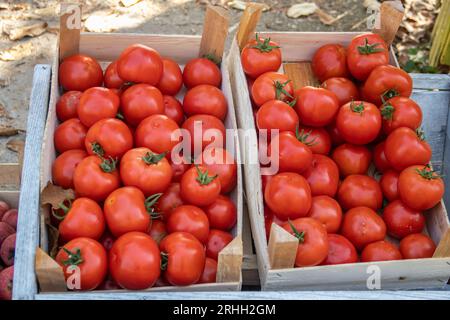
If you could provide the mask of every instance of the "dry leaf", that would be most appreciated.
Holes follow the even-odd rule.
[[[14,27],[15,26],[9,25],[4,25],[3,30],[4,33],[7,34],[10,40],[13,41],[21,39],[27,36],[32,37],[38,36],[46,32],[47,24],[46,22],[40,22],[31,25]]]
[[[0,136],[11,136],[15,135],[19,133],[19,130],[11,126],[0,126]]]
[[[121,0],[120,3],[125,7],[129,7],[134,5],[141,1],[142,0]]]
[[[12,139],[8,141],[6,145],[8,149],[12,151],[17,152],[23,151],[24,146],[25,144],[24,140],[20,139]]]
[[[299,3],[301,4],[296,4],[290,7],[286,13],[289,18],[298,18],[302,16],[306,16],[310,15],[314,13],[319,9],[315,3]]]
[[[46,187],[42,190],[41,195],[41,205],[49,204],[54,209],[60,208],[60,204],[67,200],[71,200],[75,198],[75,192],[71,189],[63,189],[62,187],[53,185],[49,180]]]
[[[55,227],[50,224],[46,224],[47,228],[49,244],[48,245],[48,252],[50,257],[55,258],[58,252],[59,248],[58,244],[59,242],[59,232],[58,228]]]
[[[245,11],[247,3],[246,1],[234,0],[229,2],[228,1],[227,5],[232,8],[243,11],[244,9]],[[269,6],[266,4],[261,3],[263,6],[262,11],[264,12],[270,10],[270,6]]]

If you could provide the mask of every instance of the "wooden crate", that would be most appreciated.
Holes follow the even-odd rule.
[[[366,290],[368,279],[372,272],[370,267],[375,265],[380,269],[381,289],[437,288],[445,285],[450,276],[450,231],[447,213],[443,201],[426,213],[427,221],[427,232],[438,246],[433,258],[423,259],[350,264],[301,268],[293,268],[293,264],[298,240],[277,225],[272,224],[269,245],[265,235],[264,206],[259,164],[249,164],[247,160],[254,156],[258,152],[256,143],[247,143],[256,140],[256,131],[246,79],[240,60],[240,49],[249,38],[254,36],[255,20],[256,13],[249,6],[241,20],[247,23],[246,29],[240,28],[231,46],[228,62],[239,128],[246,129],[247,141],[241,140],[241,152],[244,163],[244,177],[247,202],[256,249],[259,274],[263,290]],[[281,46],[283,57],[283,69],[288,73],[292,70],[286,70],[286,63],[295,63],[297,72],[294,86],[300,86],[313,82],[310,61],[315,51],[321,46],[328,43],[337,43],[346,46],[354,36],[361,33],[343,32],[324,33],[320,32],[265,32],[259,34],[265,38],[269,37]],[[430,132],[431,124],[438,118],[442,121],[442,114],[433,113],[437,110],[424,110],[426,134]],[[390,32],[380,32],[386,39],[393,39],[396,29],[386,27]],[[431,132],[435,139],[444,143],[445,132]],[[391,50],[391,64],[398,65]],[[401,16],[394,10],[394,19],[401,20]],[[382,28],[386,17],[381,16]],[[444,121],[448,119],[446,111]]]

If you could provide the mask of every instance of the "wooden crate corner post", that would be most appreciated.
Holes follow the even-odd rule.
[[[35,265],[36,275],[39,284],[39,288],[41,292],[62,292],[67,291],[66,283],[62,267],[44,251],[38,247],[36,251]]]
[[[398,0],[393,1],[386,1],[381,4],[380,9],[379,16],[376,20],[380,24],[374,27],[373,32],[379,34],[386,42],[390,46],[393,41],[404,16],[404,9],[402,3]]]
[[[238,29],[236,36],[238,46],[241,51],[249,40],[251,36],[252,37],[262,13],[265,4],[259,3],[250,2],[246,4],[246,7],[241,17]]]
[[[75,54],[78,54],[79,50],[80,37],[81,29],[81,20],[82,10],[80,4],[66,3],[62,3],[60,9],[60,20],[59,43],[59,63],[65,58]]]
[[[270,266],[272,270],[276,269],[280,269],[293,268],[294,266],[297,250],[299,241],[296,237],[292,235],[280,226],[272,222],[268,246]]]
[[[216,282],[220,283],[231,282],[241,282],[241,273],[243,257],[243,247],[241,234],[232,240],[225,248],[220,251],[218,259],[218,265],[216,278]]]
[[[228,34],[229,18],[229,14],[227,10],[221,7],[209,5],[206,10],[201,41],[200,45],[199,54],[200,57],[211,56],[217,59],[221,60],[224,52],[225,44],[226,39]]]

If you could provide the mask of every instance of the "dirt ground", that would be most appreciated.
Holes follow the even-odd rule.
[[[59,1],[16,1],[0,1],[0,162],[17,162],[17,154],[6,147],[7,142],[13,139],[24,139],[26,127],[27,113],[34,65],[51,62],[56,51],[55,46],[57,37]],[[84,31],[93,32],[157,33],[166,34],[201,34],[206,5],[210,3],[221,5],[229,9],[231,19],[230,24],[230,33],[235,33],[242,11],[229,7],[228,1],[184,0],[161,1],[155,0],[143,0],[129,7],[125,7],[117,0],[87,0],[80,1],[83,5],[83,13]],[[311,1],[280,0],[282,1],[259,1],[265,3],[271,8],[262,17],[257,30],[290,31],[357,31],[366,30],[367,26],[364,20],[368,15],[362,0],[318,0],[314,1],[323,11],[333,17],[346,15],[331,25],[324,25],[316,14],[296,19],[287,18],[286,10],[295,3]],[[36,24],[40,22],[48,23],[43,34],[37,36],[11,41],[5,31],[11,26]]]

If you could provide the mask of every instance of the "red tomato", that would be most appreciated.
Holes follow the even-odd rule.
[[[313,154],[313,158],[312,160],[311,167],[302,174],[306,179],[310,186],[311,190],[311,194],[314,196],[323,195],[327,195],[331,197],[334,197],[337,191],[339,182],[339,170],[335,162],[331,159],[329,157],[317,154]]]
[[[163,72],[158,84],[156,85],[161,92],[166,95],[176,95],[180,90],[183,84],[182,73],[180,68],[178,64],[173,60],[168,58],[163,59]]]
[[[312,153],[326,155],[330,152],[331,148],[331,139],[329,134],[326,129],[322,128],[314,128],[310,127],[300,126],[296,133],[300,141],[307,145],[312,152]]]
[[[270,40],[270,38],[262,38],[257,35],[255,39],[248,42],[242,50],[241,57],[242,66],[245,74],[251,78],[255,79],[262,74],[271,71],[276,72],[280,68],[282,60],[280,47],[275,42]]]
[[[385,142],[383,141],[375,146],[373,153],[373,161],[375,166],[378,171],[382,173],[390,169],[391,165],[390,164],[386,158],[385,151]]]
[[[164,107],[164,114],[174,121],[180,126],[181,126],[184,121],[185,118],[183,109],[181,103],[174,97],[168,95],[164,95],[163,97]]]
[[[188,131],[190,137],[192,150],[196,151],[196,147],[198,144],[201,140],[201,150],[204,150],[206,146],[212,144],[219,147],[225,146],[226,129],[222,121],[216,117],[209,115],[200,114],[198,115],[194,115],[186,119],[182,126],[182,128]]]
[[[271,100],[289,101],[293,99],[293,87],[290,81],[287,76],[281,73],[273,72],[266,72],[259,76],[254,82],[251,89],[251,95],[255,103],[258,107]]]
[[[342,136],[338,130],[334,121],[333,123],[332,123],[326,127],[327,131],[329,134],[333,145],[336,146],[337,146],[345,142]]]
[[[85,55],[78,54],[65,58],[59,67],[59,81],[65,90],[70,90],[83,91],[89,88],[94,87],[101,86],[103,82],[103,74],[100,64],[94,59]]]
[[[121,109],[125,118],[126,122],[134,126],[138,126],[143,120],[152,115],[164,113],[164,102],[162,93],[155,87],[147,84],[136,84],[125,90],[121,97]]]
[[[132,290],[142,290],[153,286],[156,282],[160,275],[160,270],[161,260],[160,251],[156,242],[147,234],[139,232],[130,232],[123,235],[115,241],[109,253],[109,269],[112,277],[121,288]]]
[[[271,100],[264,103],[258,110],[256,114],[256,125],[259,130],[267,129],[268,136],[272,135],[271,134],[271,130],[278,129],[280,132],[285,131],[290,131],[295,132],[298,125],[299,119],[295,111],[287,104],[281,101],[275,100]]]
[[[389,170],[385,172],[384,172],[379,182],[380,184],[381,189],[384,196],[388,201],[393,201],[397,199],[398,199],[399,195],[398,194],[398,183],[399,173],[393,170]]]
[[[365,247],[361,254],[361,261],[364,262],[384,261],[395,260],[399,260],[403,259],[401,254],[397,247],[391,243],[387,241],[381,240],[382,241],[377,241],[369,244]]]
[[[58,152],[62,153],[68,150],[79,149],[85,149],[84,143],[87,131],[87,128],[83,125],[79,119],[69,119],[58,126],[55,131],[54,136],[54,141],[55,147]]]
[[[207,206],[215,202],[221,191],[221,185],[217,175],[211,175],[205,167],[201,166],[195,166],[186,171],[181,180],[180,184],[181,188],[180,190],[182,199],[188,203],[199,206]]]
[[[311,207],[311,189],[305,178],[296,173],[288,172],[284,172],[276,175],[268,182],[264,191],[264,198],[266,203],[277,217],[283,220],[300,218],[307,215]]]
[[[164,67],[162,59],[157,51],[149,47],[139,44],[135,44],[128,47],[122,52],[117,61],[117,71],[120,77],[127,82],[140,83],[144,83],[155,86],[159,82],[162,76]]]
[[[74,276],[75,271],[75,267],[79,267],[79,274],[80,288],[69,288],[73,290],[93,290],[101,284],[107,275],[108,264],[106,251],[100,243],[92,239],[84,237],[80,237],[72,240],[66,244],[59,251],[55,259],[62,267],[66,280]],[[72,280],[68,282],[72,284]]]
[[[66,151],[57,157],[53,163],[52,168],[52,179],[54,184],[63,187],[64,189],[73,188],[73,176],[76,166],[88,155],[84,150],[76,149]]]
[[[272,161],[278,162],[279,168],[278,172],[292,172],[301,173],[308,169],[311,165],[312,159],[312,153],[309,147],[299,140],[299,138],[293,132],[285,131],[279,134],[277,139],[273,138],[269,146],[268,153],[269,157],[273,157]],[[278,143],[278,151],[273,143]],[[275,151],[271,151],[273,147]]]
[[[104,80],[105,86],[106,88],[115,89],[120,89],[124,86],[125,82],[119,75],[117,69],[117,61],[112,61],[108,66],[105,71],[104,76]]]
[[[237,210],[235,205],[231,199],[223,195],[219,195],[215,202],[208,206],[204,208],[204,210],[208,218],[211,228],[227,231],[232,229],[235,225],[237,221]]]
[[[82,92],[78,91],[68,91],[61,96],[56,104],[56,114],[59,121],[63,122],[69,119],[77,118],[77,110]]]
[[[173,147],[178,144],[179,140],[172,138],[172,135],[180,129],[177,123],[168,117],[162,114],[155,114],[146,118],[140,123],[135,132],[135,143],[136,147],[146,147],[157,153],[167,153],[168,158]]]
[[[372,154],[368,148],[364,146],[353,145],[345,143],[339,146],[334,150],[332,154],[332,158],[336,163],[339,169],[340,175],[345,178],[346,176],[354,174],[366,174],[371,163],[372,158]]]
[[[185,113],[189,116],[199,114],[208,114],[217,117],[223,121],[227,114],[227,101],[224,95],[221,90],[214,86],[208,85],[199,85],[188,90],[183,100],[183,108]]]
[[[90,127],[86,135],[85,144],[86,149],[90,155],[97,155],[101,157],[107,157],[120,158],[124,153],[133,147],[133,136],[128,126],[120,120],[113,118],[109,118],[100,120]]]
[[[400,198],[404,204],[413,209],[422,211],[430,209],[439,203],[444,193],[444,184],[440,176],[427,166],[422,166],[411,166],[401,172],[398,181],[398,190]]]
[[[189,205],[180,205],[171,211],[171,212],[167,219],[166,225],[168,233],[181,232],[186,232],[190,233],[196,237],[201,242],[206,244],[208,239],[209,229],[209,223],[208,218],[205,213],[201,208],[195,206]]]
[[[163,258],[162,268],[164,272],[165,279],[172,285],[183,286],[193,284],[198,282],[202,275],[205,264],[205,250],[203,244],[195,237],[191,234],[186,232],[175,232],[167,236],[161,241],[160,246]]]
[[[418,133],[411,129],[406,127],[401,127],[395,130],[387,137],[385,144],[385,155],[388,161],[395,170],[400,171],[412,165],[426,165],[431,159],[432,150],[428,143],[425,141],[423,136],[420,132]]]
[[[326,228],[319,222],[311,218],[299,218],[288,222],[283,225],[283,228],[299,239],[299,242],[296,256],[295,265],[297,267],[302,267],[319,265],[327,257],[329,248]]]
[[[101,119],[110,118],[115,118],[119,109],[120,100],[117,94],[110,89],[98,87],[94,87],[87,90],[81,95],[79,104],[77,109],[77,113],[80,120],[85,126],[89,127]]]
[[[328,196],[316,196],[312,198],[312,203],[310,211],[308,216],[315,219],[320,222],[324,225],[328,233],[336,233],[340,228],[342,217],[342,211],[340,206],[338,202],[334,199]]]
[[[373,210],[367,207],[355,207],[346,212],[342,223],[341,234],[353,243],[358,250],[360,250],[370,243],[384,239],[386,235],[386,226],[382,218]]]
[[[84,198],[83,197],[75,200],[69,208],[64,206],[62,207],[65,212],[65,215],[57,218],[62,220],[58,226],[59,234],[59,239],[64,243],[79,237],[87,237],[95,240],[99,240],[105,229],[105,221],[101,207],[94,201],[88,198]]]
[[[422,122],[422,113],[421,109],[417,103],[410,99],[405,97],[395,97],[388,100],[381,108],[381,113],[383,117],[383,130],[386,134],[390,134],[394,130],[400,127],[408,127],[414,130],[418,129]]]
[[[198,283],[215,283],[216,281],[217,265],[217,261],[206,256],[204,269],[201,277]]]
[[[344,179],[339,188],[337,197],[341,206],[346,210],[356,207],[364,206],[376,210],[380,209],[382,205],[382,192],[379,183],[374,178],[363,175],[349,175]]]
[[[379,105],[384,101],[396,96],[410,97],[412,90],[412,80],[408,73],[399,68],[388,65],[383,65],[375,68],[367,79],[362,88],[362,98],[366,101]]]
[[[319,48],[314,54],[311,65],[314,73],[318,79],[322,82],[332,77],[348,77],[349,74],[347,69],[346,58],[346,49],[342,45],[336,44],[328,44]]]
[[[352,40],[348,48],[347,62],[348,68],[352,75],[357,79],[363,81],[367,79],[374,68],[378,66],[389,64],[389,54],[387,45],[381,36],[377,34],[368,33],[361,35],[355,36]]]
[[[176,163],[172,161],[171,161],[170,165],[171,164],[173,174],[172,181],[175,182],[180,182],[183,174],[191,167],[191,163],[183,160],[179,164],[178,162]]]
[[[359,100],[359,93],[358,89],[352,81],[346,78],[340,77],[335,77],[328,79],[322,83],[322,87],[334,93],[338,99],[339,103],[339,107],[353,100]]]
[[[206,253],[207,257],[209,257],[213,259],[218,260],[219,255],[220,251],[224,248],[233,240],[233,236],[228,232],[220,230],[215,229],[211,229],[209,233],[206,245]]]
[[[407,236],[401,240],[399,248],[402,255],[404,259],[412,259],[431,258],[435,252],[436,246],[431,238],[423,234],[417,233],[419,234],[412,234]]]
[[[156,203],[155,208],[156,212],[161,214],[163,220],[167,221],[168,218],[172,210],[184,204],[183,200],[181,199],[180,188],[180,183],[173,182],[169,186]]]
[[[348,239],[341,235],[337,234],[328,234],[329,249],[327,258],[322,262],[322,265],[331,265],[351,263],[355,263],[359,261],[358,255],[356,250],[354,246]]]
[[[210,60],[206,58],[197,58],[189,61],[185,66],[183,72],[183,81],[185,85],[188,89],[192,88],[198,85],[207,84],[217,87],[221,85],[222,77],[221,72],[219,68],[215,63]]]
[[[362,145],[367,144],[373,141],[377,138],[381,128],[382,120],[379,109],[373,104],[361,101],[353,101],[346,104],[341,107],[337,115],[336,122],[336,126],[339,132],[345,141],[352,144]]]
[[[339,102],[337,96],[332,92],[325,89],[306,86],[294,92],[296,100],[295,109],[302,124],[314,127],[321,127],[330,124],[334,119],[339,109]]]
[[[425,225],[425,218],[423,214],[419,211],[414,210],[409,208],[403,204],[400,200],[395,200],[386,206],[383,211],[383,218],[386,224],[387,228],[388,234],[396,238],[401,239],[410,234],[415,233],[421,233]]]
[[[97,156],[88,156],[78,163],[74,171],[73,180],[75,190],[78,196],[88,197],[96,201],[102,201],[113,191],[119,187],[120,182],[118,169],[116,171],[116,164],[114,160],[110,160],[102,159]]]
[[[156,219],[157,220],[153,220],[152,223],[149,233],[150,236],[159,244],[162,239],[167,235],[167,232],[166,227],[163,221]]]
[[[122,158],[120,165],[120,173],[122,182],[126,186],[133,186],[138,188],[143,192],[146,197],[157,193],[163,193],[168,187],[171,181],[172,175],[172,169],[164,154],[156,154],[147,148],[137,148],[129,150]]]

